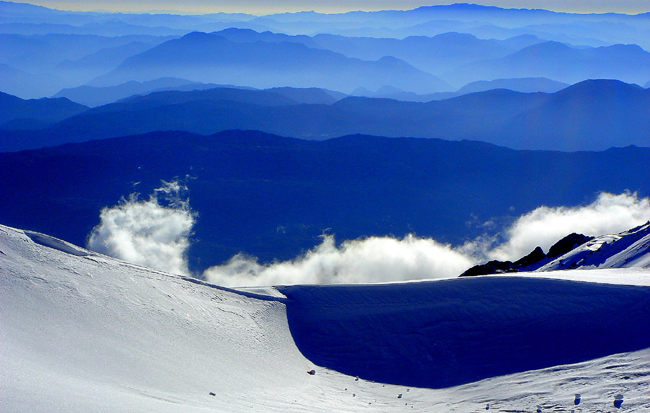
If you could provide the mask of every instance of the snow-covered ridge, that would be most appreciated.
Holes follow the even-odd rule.
[[[557,270],[574,269],[619,268],[650,268],[650,220],[645,224],[617,234],[608,234],[595,237],[572,233],[560,240],[550,248],[547,255],[539,246],[528,255],[514,262],[493,260],[481,265],[477,265],[464,272],[460,277],[467,277],[481,275],[523,272],[545,272]]]
[[[576,392],[582,394],[581,412],[610,411],[616,394],[623,394],[625,411],[646,411],[650,406],[647,395],[650,390],[650,350],[646,347],[575,363],[510,374],[437,390],[377,383],[329,370],[305,358],[297,348],[287,318],[287,308],[293,304],[310,312],[306,318],[327,316],[326,303],[332,311],[330,320],[341,319],[340,329],[360,327],[396,343],[406,342],[390,319],[417,324],[425,311],[448,317],[446,326],[429,325],[430,330],[442,329],[441,345],[456,340],[459,346],[472,347],[471,337],[452,338],[451,331],[472,331],[471,322],[493,319],[501,326],[528,320],[537,327],[548,321],[547,314],[570,314],[562,330],[571,333],[571,319],[585,310],[570,294],[563,297],[564,286],[599,293],[597,303],[585,296],[586,309],[596,308],[610,317],[605,324],[585,313],[578,330],[592,324],[606,332],[584,337],[587,348],[594,342],[642,343],[648,338],[649,290],[638,286],[640,277],[650,275],[647,269],[616,269],[585,271],[595,275],[615,273],[619,285],[569,282],[546,282],[545,275],[571,278],[572,270],[521,277],[480,277],[475,279],[357,286],[280,288],[286,299],[273,289],[248,289],[244,294],[123,262],[48,237],[0,226],[0,404],[3,412],[128,412],[145,411],[168,412],[319,412],[397,411],[474,412],[490,407],[490,411],[546,411],[571,410]],[[505,343],[518,334],[497,334],[488,323],[471,333]],[[456,299],[438,294],[438,309],[414,305],[436,300],[433,287],[459,292]],[[554,298],[527,295],[526,281],[551,290]],[[510,314],[490,311],[493,299],[516,310]],[[481,288],[473,288],[474,299],[464,294],[479,281]],[[380,326],[373,321],[380,314],[388,316]],[[544,338],[533,334],[528,336],[533,343]],[[519,324],[523,339],[528,324]],[[560,338],[567,347],[572,337]],[[506,292],[495,287],[510,285]]]
[[[567,253],[540,267],[537,271],[547,271],[578,268],[621,268],[650,267],[650,221],[648,223],[621,233],[599,236],[575,248]]]
[[[0,351],[2,362],[0,373],[0,404],[3,412],[119,412],[154,411],[158,412],[253,411],[260,401],[275,399],[280,405],[295,401],[303,406],[313,401],[302,396],[313,384],[304,372],[314,367],[295,347],[287,325],[284,305],[274,300],[257,300],[232,292],[186,281],[180,277],[159,272],[94,253],[80,254],[84,250],[55,239],[0,226]]]

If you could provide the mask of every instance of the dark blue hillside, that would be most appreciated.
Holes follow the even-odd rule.
[[[323,141],[299,140],[250,131],[232,131],[206,136],[177,132],[159,132],[14,153],[0,153],[0,201],[0,220],[2,224],[49,234],[82,246],[91,230],[99,222],[100,209],[117,204],[121,198],[138,191],[144,198],[164,181],[191,176],[187,183],[191,207],[199,213],[189,254],[192,268],[202,269],[225,261],[241,251],[259,257],[263,262],[292,259],[320,242],[319,236],[329,229],[338,241],[376,235],[401,237],[410,233],[458,245],[485,233],[484,221],[493,220],[498,228],[510,219],[544,205],[551,207],[589,204],[602,191],[619,194],[627,189],[645,198],[650,194],[650,148],[627,147],[598,152],[575,152],[515,151],[480,142],[454,142],[432,139],[386,138],[357,135]]]
[[[373,381],[420,387],[441,388],[464,384],[491,377],[583,361],[618,353],[650,348],[650,288],[515,277],[481,277],[430,282],[365,286],[292,286],[279,288],[288,298],[287,307],[290,329],[300,351],[315,364]]]
[[[26,130],[39,128],[49,126],[57,122],[80,113],[88,109],[88,107],[75,103],[66,98],[54,98],[30,99],[26,100],[1,92],[0,93],[0,130],[22,129]]]
[[[0,131],[0,152],[60,145],[66,143],[160,131],[184,131],[206,135],[230,129],[253,130],[304,139],[319,140],[359,133],[380,136],[478,140],[517,149],[561,150],[565,151],[598,150],[631,145],[650,147],[650,138],[646,132],[650,127],[650,91],[618,81],[595,80],[582,82],[555,93],[520,93],[507,90],[491,90],[428,103],[406,102],[388,99],[349,97],[332,103],[312,89],[290,89],[250,90],[227,88],[193,91],[165,91],[128,99],[84,112],[37,131],[20,130]]]

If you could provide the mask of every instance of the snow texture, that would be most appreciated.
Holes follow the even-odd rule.
[[[616,234],[599,236],[548,263],[536,271],[547,271],[578,268],[621,268],[646,267],[650,266],[650,222],[636,228]]]
[[[288,298],[287,306],[290,326],[299,349],[316,364],[374,381],[420,387],[441,388],[464,384],[496,376],[584,361],[612,354],[650,348],[650,288],[511,276],[507,277],[475,277],[425,282],[368,286],[295,286],[280,289]]]
[[[537,273],[524,277],[478,277],[479,283],[459,280],[358,286],[280,288],[286,297],[272,287],[248,288],[239,293],[200,281],[156,271],[79,248],[47,236],[0,226],[0,404],[2,412],[153,412],[376,412],[399,411],[455,412],[495,411],[558,411],[575,409],[581,412],[612,411],[615,395],[624,395],[623,410],[640,413],[650,408],[650,349],[642,346],[648,330],[625,321],[648,313],[650,270],[637,268]],[[607,327],[616,320],[624,328],[583,340],[598,350],[607,346],[621,352],[583,361],[492,377],[458,386],[435,389],[378,383],[331,370],[306,359],[296,347],[288,321],[298,304],[312,313],[306,316],[326,317],[326,302],[342,329],[360,328],[395,343],[410,343],[399,324],[421,322],[435,309],[418,307],[434,289],[446,290],[453,300],[437,307],[448,317],[445,328],[431,324],[427,327],[444,332],[440,342],[452,342],[451,331],[481,332],[506,345],[509,338],[523,341],[529,320],[533,326],[542,326],[547,315],[567,313],[585,325],[596,325],[603,313]],[[531,293],[530,285],[548,290],[551,298],[541,299]],[[457,346],[473,348],[466,337],[457,337]],[[586,291],[596,302],[572,295]],[[576,392],[583,396],[579,408],[573,405]],[[549,280],[550,276],[591,282]],[[527,335],[531,342],[548,339],[536,335]],[[519,321],[520,331],[503,327]],[[596,310],[595,318],[581,306]],[[475,324],[495,321],[495,331],[487,324]],[[630,300],[624,309],[619,305],[626,298]],[[523,349],[512,349],[515,359]],[[380,308],[387,317],[377,318]],[[356,305],[371,300],[364,308]],[[503,338],[495,334],[505,330]]]

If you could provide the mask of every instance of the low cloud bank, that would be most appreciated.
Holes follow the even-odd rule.
[[[636,193],[611,194],[602,192],[592,204],[575,207],[540,207],[520,217],[494,237],[483,236],[456,248],[430,239],[410,235],[400,239],[389,237],[372,237],[346,241],[337,246],[333,235],[323,236],[321,243],[301,256],[289,261],[261,265],[254,257],[238,254],[223,265],[214,266],[204,271],[203,278],[213,283],[226,286],[352,283],[369,283],[455,277],[472,266],[490,260],[517,260],[539,246],[546,250],[561,238],[573,232],[596,235],[621,232],[646,222],[650,217],[650,198],[638,198]],[[186,188],[177,182],[165,183],[146,201],[140,201],[135,194],[114,207],[102,209],[99,225],[93,229],[88,242],[89,248],[127,261],[178,274],[188,275],[187,252],[196,215],[181,197]]]
[[[157,188],[147,201],[138,200],[138,194],[132,194],[128,200],[124,199],[116,206],[102,209],[100,216],[100,224],[93,229],[89,237],[87,245],[89,249],[133,263],[176,274],[189,275],[189,270],[186,255],[190,243],[189,239],[195,222],[196,214],[191,211],[188,201],[181,199],[186,187],[177,182],[163,182],[163,187]]]
[[[237,255],[224,265],[212,267],[204,272],[204,277],[215,284],[235,286],[298,284],[369,283],[455,277],[474,265],[490,260],[516,260],[531,252],[535,247],[540,246],[546,251],[561,238],[573,232],[596,236],[604,234],[621,232],[646,222],[650,217],[650,198],[639,199],[636,193],[611,194],[602,192],[593,203],[585,206],[571,207],[540,207],[518,218],[499,235],[500,242],[494,237],[481,237],[458,247],[441,244],[432,239],[410,236],[400,239],[385,237],[374,237],[343,242],[338,248],[332,236],[325,236],[321,244],[304,255],[293,260],[261,266],[254,258]]]
[[[212,267],[205,271],[204,277],[215,284],[244,286],[249,285],[314,284],[353,283],[371,283],[457,276],[475,262],[469,257],[450,247],[432,240],[410,236],[400,239],[385,237],[375,237],[346,241],[337,247],[332,236],[324,236],[321,244],[295,260],[266,265],[261,265],[254,259],[239,255],[234,257],[225,265]]]

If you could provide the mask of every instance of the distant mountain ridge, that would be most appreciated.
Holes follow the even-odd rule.
[[[317,87],[341,91],[350,91],[360,86],[376,89],[384,85],[391,85],[404,90],[428,93],[450,90],[450,85],[428,73],[421,71],[394,57],[384,57],[376,61],[366,61],[348,58],[341,54],[326,50],[310,48],[300,43],[287,42],[275,43],[258,42],[252,43],[236,43],[216,33],[211,34],[195,32],[176,40],[171,40],[125,60],[117,69],[92,81],[89,85],[104,86],[118,84],[130,80],[144,81],[166,76],[177,77],[195,81],[229,84],[239,84],[260,88],[291,86],[296,87]]]
[[[644,50],[636,45],[623,45],[619,44],[610,46],[584,49],[574,48],[558,42],[544,42],[527,47],[503,58],[479,61],[462,66],[447,74],[446,78],[453,78],[456,83],[463,84],[476,79],[476,73],[480,73],[481,80],[491,80],[501,78],[545,77],[557,81],[572,84],[588,79],[617,79],[624,82],[642,84],[647,81],[648,73],[650,73],[650,52]]]
[[[499,133],[509,138],[502,144],[515,148],[524,148],[539,149],[553,147],[558,140],[563,140],[565,148],[574,150],[631,144],[650,147],[650,142],[642,137],[650,126],[650,91],[639,86],[626,84],[613,80],[589,80],[571,86],[552,95],[547,103],[524,114],[517,115],[504,124]],[[628,138],[633,136],[638,137],[623,143]]]
[[[522,35],[505,40],[484,40],[465,33],[445,33],[433,37],[415,36],[399,39],[347,37],[324,34],[313,36],[297,36],[232,28],[214,33],[191,33],[178,40],[146,52],[132,61],[127,60],[120,68],[93,81],[95,85],[115,84],[129,80],[150,80],[154,77],[171,76],[205,82],[239,84],[262,88],[277,86],[320,87],[348,93],[359,87],[375,90],[383,86],[389,86],[421,94],[451,91],[448,82],[457,88],[475,81],[489,81],[504,78],[546,78],[569,84],[593,78],[612,78],[626,82],[644,84],[650,69],[650,53],[635,45],[620,44],[594,48],[581,48],[554,41],[544,41],[534,36]],[[190,51],[195,47],[208,48],[222,58],[197,59]],[[302,76],[304,70],[337,77],[326,83]],[[390,73],[390,67],[406,70],[405,77],[418,76],[418,82],[404,82]],[[195,69],[179,68],[166,57],[178,54]],[[245,58],[245,52],[259,55],[269,67],[266,71],[253,70],[260,59]],[[381,78],[373,83],[353,73],[360,70]],[[347,81],[336,74],[336,64],[350,72]],[[229,71],[233,65],[238,67],[241,73],[240,82],[235,80]],[[288,71],[278,70],[277,62],[283,60],[295,69]],[[290,84],[277,84],[277,77],[289,75],[293,77]],[[219,68],[221,76],[207,73],[202,66]],[[156,71],[147,77],[137,67],[149,68]],[[342,60],[342,56],[364,59],[364,63]],[[242,53],[227,43],[219,42],[217,38],[238,44]],[[305,66],[305,61],[312,61],[317,64]],[[419,72],[437,76],[435,80]]]
[[[56,98],[52,99],[46,98],[38,99],[24,100],[8,94],[0,92],[0,129],[39,129],[47,126],[85,111],[87,107],[71,101],[65,98]]]
[[[470,83],[462,87],[455,93],[460,94],[465,94],[497,89],[505,89],[525,93],[533,93],[537,92],[554,93],[566,88],[571,85],[565,83],[559,82],[546,78],[521,78],[499,79],[488,81],[478,81]]]
[[[206,135],[230,129],[255,130],[298,138],[320,140],[357,133],[381,136],[479,140],[516,149],[576,150],[603,150],[616,146],[650,146],[650,138],[646,132],[650,127],[650,90],[613,80],[593,80],[579,83],[555,93],[522,93],[500,90],[473,93],[450,99],[422,103],[358,97],[343,98],[317,89],[282,89],[254,90],[219,88],[211,90],[184,92],[159,92],[95,108],[61,121],[41,131],[0,131],[0,150],[9,151],[73,142],[165,130],[182,130]],[[282,96],[281,90],[294,92]]]
[[[0,203],[0,223],[47,233],[82,246],[93,227],[98,224],[101,208],[114,205],[135,191],[146,196],[160,186],[160,180],[186,179],[192,209],[199,213],[189,256],[194,267],[204,268],[224,261],[241,252],[257,256],[263,261],[292,259],[321,242],[319,237],[326,230],[340,241],[375,235],[404,236],[411,233],[458,245],[485,233],[483,222],[505,220],[544,205],[551,207],[585,205],[599,192],[621,193],[628,189],[643,197],[650,196],[650,148],[626,147],[597,152],[516,151],[480,142],[428,139],[388,138],[357,135],[323,141],[300,140],[250,131],[230,131],[208,136],[177,132],[158,132],[0,155],[0,198],[12,201]]]
[[[79,35],[48,33],[36,35],[22,35],[0,32],[0,65],[5,65],[14,70],[5,70],[0,81],[0,90],[23,97],[37,97],[50,96],[65,87],[76,87],[115,68],[126,57],[134,55],[169,39],[164,37],[122,35],[113,37],[90,35]]]
[[[377,60],[384,56],[392,56],[406,61],[418,68],[438,76],[460,65],[475,61],[506,56],[526,46],[544,41],[533,36],[520,36],[516,38],[504,40],[486,39],[480,39],[470,34],[450,32],[431,37],[421,36],[410,36],[403,39],[395,39],[360,37],[349,37],[319,34],[310,39],[317,46],[344,54],[350,57],[355,57],[367,60]]]
[[[108,87],[103,87],[81,86],[74,88],[69,88],[63,89],[52,97],[65,97],[78,103],[93,107],[109,104],[135,95],[146,94],[156,91],[171,89],[172,90],[189,90],[218,87],[218,85],[193,82],[187,80],[174,78],[161,78],[145,82],[130,81],[116,86]]]
[[[545,78],[570,84],[592,78],[609,78],[641,84],[647,81],[649,53],[632,43],[638,43],[650,50],[650,44],[635,39],[645,39],[643,18],[623,24],[617,21],[623,16],[602,16],[609,21],[594,22],[585,16],[564,16],[569,23],[556,23],[561,31],[570,23],[577,34],[572,36],[548,36],[555,26],[547,24],[506,29],[479,22],[424,21],[420,30],[410,34],[373,35],[309,30],[317,35],[291,34],[288,26],[296,25],[307,28],[312,21],[270,22],[268,17],[243,21],[238,16],[229,21],[223,16],[171,16],[150,15],[150,22],[140,16],[116,16],[111,21],[97,15],[54,13],[50,17],[68,19],[77,24],[85,19],[98,20],[82,26],[90,32],[84,34],[61,32],[56,24],[20,29],[17,34],[11,27],[27,23],[0,23],[1,52],[0,64],[7,65],[0,87],[3,91],[23,97],[51,96],[61,89],[78,87],[90,81],[89,86],[113,86],[131,81],[148,81],[164,77],[175,77],[201,83],[228,84],[259,88],[282,87],[318,87],[348,93],[359,88],[373,90],[388,87],[422,95],[452,91],[474,81],[490,81],[503,78]],[[612,41],[586,41],[587,46],[571,46],[585,44],[578,28],[587,26],[597,32],[614,32]],[[151,25],[155,20],[162,24],[175,22],[186,29],[172,29]],[[386,12],[389,24],[396,24],[395,16],[410,14]],[[182,57],[187,65],[177,65],[169,55]],[[522,14],[518,12],[499,9],[495,15]],[[483,10],[484,17],[492,19],[492,11]],[[206,47],[213,53],[191,52]],[[299,16],[307,19],[316,14],[304,13]],[[370,14],[380,22],[382,13]],[[152,55],[149,50],[163,44]],[[203,36],[212,40],[209,48]],[[331,19],[328,24],[342,23]],[[616,37],[617,28],[624,32]],[[356,20],[355,13],[346,16]],[[265,22],[276,28],[264,27]],[[435,27],[432,33],[425,28]]]

